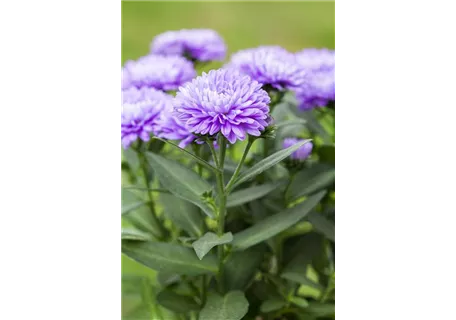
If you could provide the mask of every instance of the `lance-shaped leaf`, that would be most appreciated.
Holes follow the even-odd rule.
[[[269,193],[275,190],[279,185],[279,183],[269,183],[261,185],[255,186],[234,192],[228,196],[227,203],[227,207],[234,207],[263,197]]]
[[[321,233],[329,239],[334,242],[335,240],[335,227],[334,222],[333,222],[329,220],[321,214],[317,212],[312,212],[307,218],[310,223],[311,223],[315,230]]]
[[[200,314],[199,320],[240,320],[247,313],[249,304],[242,291],[230,291],[223,297],[219,296],[218,294],[212,293],[208,295],[208,298],[206,303]]]
[[[280,213],[270,216],[250,227],[240,232],[235,234],[232,243],[235,250],[243,250],[274,236],[284,230],[294,225],[308,214],[319,202],[327,192],[323,191],[309,197],[308,199],[292,208],[287,209]]]
[[[279,151],[260,161],[250,168],[241,173],[234,185],[238,185],[253,178],[264,171],[270,168],[289,156],[301,147],[306,143],[310,142],[312,140],[305,140],[297,143],[285,149]]]
[[[164,215],[170,219],[175,225],[181,229],[186,231],[190,236],[200,237],[203,233],[203,223],[204,225],[203,215],[199,211],[198,207],[187,201],[181,199],[173,195],[169,194],[160,194],[159,199],[161,203],[164,207]]]
[[[225,233],[220,237],[212,232],[207,232],[203,237],[192,243],[192,245],[200,261],[213,247],[231,242],[233,240],[233,236],[231,232]]]
[[[216,273],[218,268],[215,256],[211,255],[207,255],[203,260],[199,260],[195,255],[192,249],[175,244],[158,242],[126,241],[122,240],[122,253],[134,260],[152,269],[159,271],[165,270],[165,271],[182,275],[196,275],[212,273]]]
[[[232,252],[229,256],[225,264],[223,276],[226,290],[244,290],[251,281],[264,258],[264,253],[266,250],[266,244],[260,244],[258,245],[243,251]]]
[[[307,168],[297,173],[289,187],[287,195],[291,202],[303,196],[311,194],[315,192],[323,189],[329,186],[334,183],[335,177],[335,168],[324,164],[319,164],[308,168]]]
[[[124,240],[128,240],[147,241],[154,240],[154,238],[149,234],[140,230],[135,229],[131,228],[122,228],[121,235],[121,239]]]
[[[169,289],[165,289],[158,294],[156,298],[157,302],[161,305],[169,310],[173,311],[177,313],[187,313],[187,312],[200,309],[200,306],[191,297],[178,294]]]
[[[193,171],[183,166],[179,163],[152,153],[145,153],[150,164],[157,176],[163,186],[176,196],[191,202],[201,208],[208,216],[213,217],[213,209],[205,199],[203,195],[207,193],[213,188],[210,184]]]
[[[282,299],[274,298],[276,299],[270,299],[266,300],[262,303],[260,307],[260,311],[263,313],[267,313],[280,309],[286,305],[286,301],[285,301]]]

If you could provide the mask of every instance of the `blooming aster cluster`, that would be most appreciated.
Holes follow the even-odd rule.
[[[219,132],[232,144],[238,139],[243,141],[248,135],[259,136],[267,125],[270,98],[266,91],[261,88],[261,84],[247,76],[243,76],[231,69],[218,69],[205,73],[179,88],[174,103],[179,118],[192,133],[204,135],[213,135]]]
[[[167,109],[172,108],[172,97],[161,91],[151,88],[143,87],[139,89],[135,88],[130,88],[122,91],[121,129],[121,141],[124,148],[126,149],[138,138],[144,141],[149,141],[151,133],[156,133],[160,130],[159,122],[162,112]]]
[[[218,33],[213,30],[207,29],[184,29],[177,31],[169,31],[156,36],[151,43],[151,51],[153,54],[170,55],[177,55],[186,56],[194,60],[204,61],[217,60],[224,60],[226,53],[226,46],[223,40]]]
[[[135,61],[127,61],[122,71],[122,89],[133,87],[139,88],[144,87],[150,87],[162,90],[174,90],[184,83],[190,80],[197,75],[192,63],[182,57],[174,56],[149,55],[140,58]]]
[[[331,101],[335,100],[335,51],[326,49],[305,49],[295,54],[299,63],[305,68],[309,75],[309,80],[307,85],[297,89],[296,92],[296,96],[301,110],[309,110],[315,107],[322,107],[327,105]]]
[[[309,142],[307,143],[306,143],[297,150],[291,154],[293,155],[289,156],[294,160],[299,160],[301,161],[307,159],[310,155],[312,151],[313,147],[313,143]],[[292,146],[299,142],[303,141],[305,140],[294,138],[285,138],[283,142],[283,147],[284,149]]]
[[[298,63],[295,55],[278,46],[261,46],[257,48],[242,50],[232,55],[231,60],[227,67],[237,70],[241,73],[249,76],[253,79],[264,85],[268,85],[279,90],[295,89],[304,86],[306,82],[306,72],[302,66]]]

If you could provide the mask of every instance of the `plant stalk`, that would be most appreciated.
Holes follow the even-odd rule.
[[[148,173],[147,162],[144,154],[139,150],[137,150],[137,153],[141,164],[141,168],[143,175],[144,181],[146,188],[147,188],[146,193],[148,197],[148,206],[151,212],[152,218],[154,222],[158,229],[158,233],[157,237],[160,239],[164,238],[166,234],[166,231],[158,218],[155,208],[154,201],[152,195],[150,191],[152,189],[148,177]]]
[[[213,152],[214,160],[216,163],[219,170],[216,174],[217,186],[217,190],[219,202],[218,219],[217,232],[218,236],[222,236],[224,234],[224,230],[226,210],[226,195],[224,185],[224,165],[226,150],[226,139],[220,132],[218,141],[219,147],[219,157],[217,163],[215,152]],[[219,269],[217,281],[218,289],[221,294],[224,294],[223,271],[224,249],[224,245],[218,245],[218,265]]]
[[[227,195],[229,194],[236,180],[239,175],[246,158],[247,155],[254,141],[253,139],[249,139],[241,159],[236,168],[226,187],[225,186],[225,191]]]

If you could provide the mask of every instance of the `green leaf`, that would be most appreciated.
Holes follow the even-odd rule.
[[[142,199],[138,194],[130,190],[127,190],[123,188],[121,190],[121,202],[122,206],[121,211],[122,215],[128,214],[130,212],[148,203]]]
[[[313,232],[300,237],[298,241],[293,244],[292,247],[285,247],[283,253],[284,261],[289,260],[280,276],[285,279],[295,282],[312,289],[317,290],[317,297],[324,290],[323,286],[318,281],[318,276],[312,267],[312,263],[318,260],[318,258],[324,251],[325,240],[323,236],[317,233]]]
[[[276,124],[276,125],[278,128],[292,126],[299,125],[301,126],[306,124],[306,122],[304,119],[298,118],[294,118],[296,119],[285,120]]]
[[[147,241],[154,240],[154,238],[150,236],[150,234],[144,232],[136,229],[130,228],[122,228],[121,235],[121,239],[124,240],[128,240]]]
[[[289,187],[287,195],[291,203],[292,202],[301,197],[311,194],[315,192],[323,189],[334,183],[335,177],[335,168],[324,164],[318,164],[308,168],[302,170],[296,174],[294,178]]]
[[[295,114],[302,118],[306,120],[306,125],[309,129],[311,131],[318,135],[323,139],[324,143],[331,143],[332,139],[330,135],[320,123],[314,114],[313,111],[309,111],[305,112],[296,111]]]
[[[278,183],[268,183],[261,185],[255,186],[234,192],[228,196],[227,203],[227,207],[234,207],[260,198],[275,190],[280,184]]]
[[[149,206],[142,206],[132,211],[128,212],[128,214],[124,215],[123,218],[136,228],[147,233],[152,234],[156,236],[160,236],[160,230],[153,218]]]
[[[312,225],[315,230],[321,233],[329,239],[334,242],[335,242],[335,226],[333,222],[329,220],[321,214],[317,212],[313,212],[308,216],[308,220]]]
[[[204,220],[202,214],[200,214],[198,207],[189,202],[183,200],[173,195],[169,194],[160,194],[159,199],[160,203],[164,206],[164,215],[172,221],[176,226],[185,231],[191,236],[199,237],[203,234],[203,230]]]
[[[200,309],[200,306],[191,297],[178,294],[169,289],[165,289],[158,294],[156,298],[157,302],[164,307],[172,311],[179,313],[187,313],[187,312]]]
[[[203,237],[192,243],[192,245],[200,261],[213,247],[224,244],[229,243],[233,240],[233,236],[231,232],[225,233],[220,237],[212,232],[207,232]]]
[[[281,213],[270,216],[250,227],[234,235],[234,239],[232,244],[235,250],[243,250],[254,245],[272,237],[284,230],[294,225],[307,215],[319,202],[327,192],[323,191],[311,196],[305,201],[292,208],[287,209]]]
[[[184,275],[196,275],[212,273],[216,273],[218,269],[215,256],[211,255],[207,255],[203,260],[199,260],[195,255],[192,249],[182,246],[170,243],[133,241],[128,241],[122,240],[122,252],[130,258],[152,269],[159,271],[165,270],[168,272]]]
[[[145,153],[150,164],[163,186],[176,196],[191,202],[201,208],[206,214],[212,218],[214,217],[212,208],[202,196],[213,188],[208,182],[204,180],[195,172],[183,166],[179,163],[162,157],[152,153]]]
[[[249,304],[242,291],[230,291],[223,297],[222,297],[215,293],[209,294],[207,301],[205,305],[200,314],[199,320],[240,320],[247,313]]]
[[[173,143],[168,140],[163,139],[156,137],[151,138],[154,139],[162,141],[174,147],[186,155],[190,157],[198,162],[208,169],[215,172],[220,171],[215,167],[213,166],[203,159],[184,149]]]
[[[308,307],[309,306],[309,302],[305,299],[300,297],[293,296],[289,298],[289,301],[294,304],[304,309]]]
[[[128,164],[133,172],[136,173],[138,170],[140,166],[140,163],[138,157],[137,152],[132,149],[133,148],[125,149],[122,148],[122,153],[123,159],[125,159]]]
[[[266,247],[263,243],[245,250],[233,252],[229,255],[228,259],[225,264],[223,276],[226,290],[230,291],[233,290],[244,290],[251,281],[260,265],[263,260]]]
[[[335,305],[333,304],[325,303],[325,304],[317,302],[310,302],[307,311],[309,313],[316,317],[334,316],[335,312]]]
[[[280,309],[286,305],[286,302],[280,299],[270,299],[263,302],[260,307],[260,311],[263,313],[268,313]]]
[[[241,173],[235,183],[234,186],[238,185],[253,178],[254,177],[259,174],[275,165],[290,155],[305,144],[312,140],[305,140],[297,143],[285,149],[279,151],[260,161],[250,168]]]
[[[180,281],[181,280],[181,276],[177,274],[169,272],[168,272],[165,270],[158,272],[157,276],[157,280],[160,285],[160,286],[164,287],[169,286],[169,285]]]
[[[131,203],[124,205],[122,205],[121,212],[122,215],[125,215],[147,204],[147,202],[145,201],[136,201],[138,202]]]

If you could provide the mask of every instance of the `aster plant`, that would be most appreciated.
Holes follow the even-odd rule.
[[[266,46],[236,52],[221,69],[209,70],[197,76],[193,67],[193,62],[223,59],[226,53],[225,45],[216,31],[196,29],[166,32],[155,37],[151,45],[151,55],[127,62],[122,69],[121,143],[122,147],[122,253],[125,264],[146,267],[154,277],[124,271],[122,279],[123,315],[124,319],[275,320],[334,319],[335,287],[335,200],[334,127],[317,117],[326,107],[317,108],[316,87],[322,92],[332,85],[326,85],[327,78],[316,80],[318,74],[334,72],[334,63],[329,52],[316,50],[295,54],[277,46]],[[312,97],[311,107],[304,108],[305,95]]]

